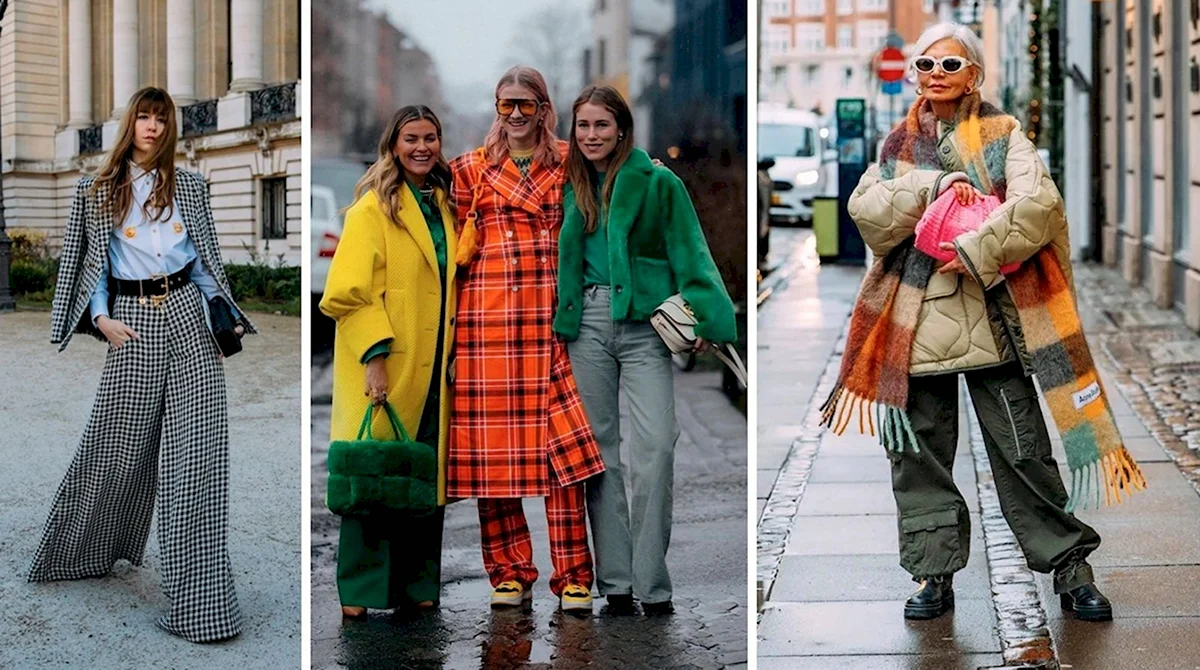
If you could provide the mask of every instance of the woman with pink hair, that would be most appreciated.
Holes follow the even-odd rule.
[[[453,368],[455,372],[446,493],[451,498],[478,498],[483,558],[493,588],[492,607],[519,606],[533,597],[530,589],[538,576],[521,498],[545,497],[553,569],[550,586],[564,610],[591,611],[592,561],[587,538],[583,481],[605,469],[575,383],[564,343],[553,335],[552,324],[556,302],[558,239],[563,217],[562,203],[567,145],[555,137],[556,115],[543,76],[529,67],[514,67],[504,74],[496,88],[496,117],[483,146],[452,161],[454,206],[461,225],[458,259],[461,280]]]

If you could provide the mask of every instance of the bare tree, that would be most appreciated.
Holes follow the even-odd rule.
[[[562,96],[573,96],[583,77],[581,59],[589,37],[586,14],[574,7],[563,5],[556,5],[526,15],[518,25],[517,32],[509,46],[515,64],[525,64],[538,69],[546,79],[551,98],[561,108]]]

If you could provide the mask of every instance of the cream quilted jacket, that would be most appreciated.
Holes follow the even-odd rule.
[[[911,375],[946,373],[992,366],[1014,359],[1011,342],[1019,348],[1019,324],[1012,323],[1016,310],[988,307],[984,290],[1010,307],[1012,302],[999,286],[1003,281],[998,268],[1009,263],[1023,262],[1048,243],[1056,250],[1069,281],[1072,273],[1069,256],[1069,243],[1062,198],[1035,148],[1018,125],[1010,135],[1005,171],[1007,184],[1006,201],[994,211],[979,231],[960,236],[955,243],[969,270],[966,275],[935,273],[930,279],[918,319],[910,363]],[[953,133],[944,133],[939,148],[944,170],[915,169],[896,179],[881,180],[877,164],[870,167],[849,199],[848,210],[874,254],[880,259],[912,234],[926,206],[954,181],[964,178]]]

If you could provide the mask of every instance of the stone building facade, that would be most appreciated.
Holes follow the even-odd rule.
[[[214,215],[226,262],[245,262],[253,249],[293,265],[300,262],[301,236],[300,0],[21,0],[10,4],[0,41],[0,112],[5,204],[9,228],[44,229],[55,244],[61,237],[79,174],[97,168],[113,144],[124,105],[137,89],[151,84],[168,90],[176,101],[180,133],[177,166],[200,173],[210,184]]]
[[[1094,52],[1100,60],[1102,74],[1096,86],[1103,106],[1101,127],[1102,213],[1102,258],[1106,264],[1120,268],[1127,280],[1147,286],[1158,306],[1181,308],[1190,327],[1200,331],[1200,152],[1190,151],[1189,142],[1200,137],[1200,22],[1195,3],[1182,0],[1126,0],[1099,4],[1101,29],[1097,31]]]

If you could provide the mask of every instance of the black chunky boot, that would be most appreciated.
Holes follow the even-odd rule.
[[[954,598],[952,582],[952,575],[922,578],[920,589],[906,601],[904,609],[904,618],[912,620],[925,620],[937,618],[954,607]]]
[[[1112,603],[1098,589],[1094,583],[1088,583],[1060,595],[1060,602],[1064,611],[1074,612],[1076,619],[1084,621],[1112,621]]]

